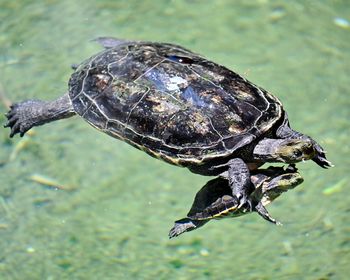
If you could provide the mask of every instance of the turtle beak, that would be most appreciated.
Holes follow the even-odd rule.
[[[319,144],[315,142],[313,146],[313,147],[315,150],[315,155],[312,159],[313,161],[323,168],[328,169],[326,168],[334,167],[334,166],[331,162],[327,160],[326,156],[326,152],[325,151]]]
[[[323,168],[327,169],[331,167],[335,167],[334,166],[331,162],[327,160],[325,154],[317,154],[312,160],[316,163]]]

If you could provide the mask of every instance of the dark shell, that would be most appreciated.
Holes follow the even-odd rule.
[[[125,141],[134,146],[171,163],[180,165],[199,164],[210,159],[227,156],[267,132],[280,118],[283,112],[282,106],[277,98],[228,69],[176,45],[141,42],[126,42],[97,54],[81,64],[71,78],[69,84],[70,97],[75,111],[95,127],[112,136]]]
[[[232,191],[229,185],[228,180],[224,178],[218,177],[207,182],[196,195],[192,207],[187,215],[190,219],[197,220],[204,220],[216,218],[217,219],[234,216],[239,216],[243,214],[243,208],[239,210],[239,203],[237,199],[232,196]]]

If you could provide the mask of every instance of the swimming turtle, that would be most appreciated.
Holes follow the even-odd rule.
[[[173,44],[122,40],[107,37],[95,39],[106,48],[73,68],[76,69],[70,78],[68,92],[54,101],[29,100],[12,105],[7,115],[8,121],[5,126],[11,128],[10,138],[19,133],[21,137],[32,127],[75,115],[79,115],[95,128],[169,163],[187,168],[194,173],[205,175],[219,175],[227,171],[232,194],[239,200],[241,205],[247,203],[252,207],[248,197],[253,188],[250,178],[250,171],[267,162],[277,162],[294,163],[305,160],[311,159],[324,168],[330,167],[331,163],[326,158],[323,148],[311,138],[290,128],[287,115],[280,102],[275,96],[236,73],[180,46]]]
[[[176,221],[174,226],[169,233],[170,238],[175,237],[185,232],[194,230],[202,226],[213,219],[234,218],[252,212],[247,204],[240,206],[236,197],[232,196],[232,192],[230,187],[228,178],[218,177],[206,183],[196,195],[191,208],[186,218]],[[270,167],[267,169],[261,169],[255,170],[251,177],[255,189],[250,195],[252,203],[259,205],[260,203],[264,207],[273,201],[283,193],[297,186],[303,182],[303,179],[295,167],[291,165],[285,170],[281,167]],[[258,212],[265,219],[276,224],[281,224],[270,216],[269,213],[262,208],[262,211],[252,210]]]

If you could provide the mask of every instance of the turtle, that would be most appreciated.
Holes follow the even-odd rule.
[[[254,187],[250,179],[250,172],[267,162],[295,163],[311,159],[323,168],[332,167],[331,163],[326,158],[324,149],[312,138],[290,128],[288,117],[279,99],[272,94],[231,70],[176,44],[127,40],[110,37],[100,37],[95,40],[103,46],[103,50],[73,67],[74,71],[68,82],[68,90],[64,95],[53,101],[45,101],[32,99],[13,104],[6,115],[8,120],[4,127],[11,127],[10,138],[18,133],[22,136],[33,127],[76,115],[80,116],[97,129],[113,137],[123,141],[155,157],[171,164],[187,168],[193,173],[210,176],[215,176],[228,172],[229,182],[233,196],[237,197],[241,205],[248,203],[250,208],[254,207],[248,198]]]
[[[186,218],[176,221],[169,233],[169,238],[174,238],[185,232],[197,229],[213,219],[233,218],[257,211],[264,219],[277,225],[282,225],[281,223],[269,215],[269,213],[263,210],[258,212],[256,209],[250,209],[247,204],[240,206],[238,200],[232,194],[228,178],[218,177],[207,182],[196,195],[191,208]],[[264,207],[273,201],[283,193],[300,185],[304,180],[294,165],[290,165],[285,171],[282,167],[270,167],[266,169],[257,169],[251,176],[251,181],[253,182],[255,189],[250,195],[253,202],[258,205],[261,203]]]

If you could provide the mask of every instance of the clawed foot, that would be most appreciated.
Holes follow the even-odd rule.
[[[203,226],[203,225],[208,222],[205,220],[194,220],[187,218],[183,218],[183,219],[176,221],[173,227],[169,232],[169,239],[176,237],[185,232],[191,231],[196,229],[199,227]]]
[[[236,197],[238,201],[238,207],[239,209],[243,209],[244,212],[252,212],[253,210],[253,203],[252,198],[247,196],[246,194],[240,194],[242,193],[238,194],[237,193]]]
[[[21,122],[22,123],[19,119],[20,116],[17,111],[18,107],[17,104],[15,104],[10,106],[10,111],[6,114],[4,115],[6,116],[8,120],[4,127],[9,127],[11,128],[10,137],[12,138],[15,134],[20,133],[21,138],[28,129],[24,127],[21,126]]]
[[[33,126],[29,116],[28,115],[27,110],[28,106],[32,106],[33,101],[24,101],[26,102],[17,103],[10,106],[10,110],[9,111],[5,116],[6,116],[8,120],[4,127],[9,127],[11,128],[10,137],[12,138],[15,134],[19,133],[21,137]]]
[[[243,212],[251,212],[255,211],[256,212],[262,217],[266,220],[277,225],[282,225],[282,224],[271,216],[267,210],[260,201],[257,203],[253,201],[251,197],[247,197],[246,195],[237,195],[237,196],[239,203],[238,209],[242,209]]]
[[[282,223],[281,223],[272,217],[267,210],[260,201],[255,207],[255,211],[263,218],[268,221],[277,225],[282,225]]]

